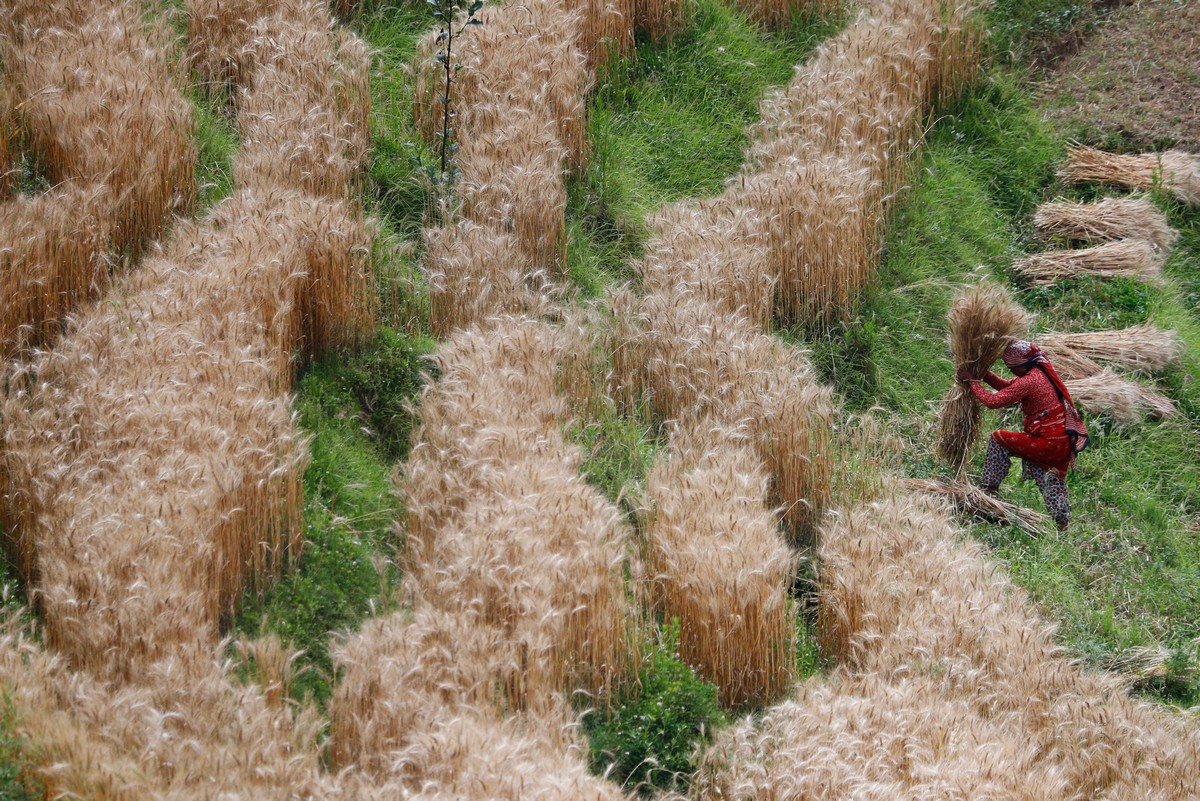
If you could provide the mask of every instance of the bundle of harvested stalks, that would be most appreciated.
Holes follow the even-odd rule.
[[[1064,381],[1077,407],[1093,414],[1108,414],[1118,422],[1127,423],[1139,421],[1146,413],[1156,418],[1172,417],[1176,411],[1174,401],[1153,389],[1118,375],[1108,368],[1096,375],[1081,379]]]
[[[1077,146],[1068,149],[1068,161],[1058,172],[1059,177],[1070,183],[1082,183],[1095,182],[1146,190],[1160,186],[1180,201],[1190,206],[1200,205],[1200,160],[1195,155],[1175,150],[1158,153],[1130,154],[1115,154],[1087,147]]]
[[[1048,333],[1041,338],[1044,348],[1063,378],[1083,378],[1101,372],[1101,367],[1096,363],[1096,359],[1130,370],[1149,374],[1161,372],[1180,358],[1182,345],[1175,331],[1159,329],[1149,323],[1124,329],[1074,333]]]
[[[968,368],[974,377],[983,378],[1010,342],[1021,334],[1030,323],[1029,314],[1013,300],[1007,290],[995,284],[982,284],[968,289],[956,298],[948,315],[951,353],[955,364]],[[938,445],[939,455],[960,473],[964,468],[969,449],[978,436],[982,415],[979,405],[966,387],[956,382],[944,398]]]
[[[1166,254],[1147,239],[1126,239],[1089,248],[1048,251],[1028,256],[1015,262],[1013,268],[1033,283],[1039,285],[1051,285],[1061,280],[1090,275],[1104,277],[1126,276],[1151,281],[1159,279]]]
[[[1059,201],[1041,204],[1032,221],[1045,241],[1062,240],[1094,244],[1130,238],[1139,238],[1151,241],[1163,254],[1168,253],[1178,239],[1179,233],[1169,225],[1165,216],[1151,201],[1147,195],[1124,198],[1107,198],[1095,203],[1080,203]]]
[[[947,501],[959,512],[995,522],[1008,522],[1027,531],[1033,532],[1043,528],[1047,521],[1046,515],[1002,500],[988,494],[976,486],[966,482],[953,480],[901,478],[896,485],[903,490],[918,493]]]

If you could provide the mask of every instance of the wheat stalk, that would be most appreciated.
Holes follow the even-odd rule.
[[[1182,345],[1175,331],[1158,329],[1150,323],[1119,330],[1067,333],[1049,332],[1038,339],[1063,378],[1084,378],[1100,372],[1102,368],[1095,360],[1106,362],[1129,370],[1147,373],[1159,373],[1180,360]]]
[[[1172,417],[1176,412],[1175,404],[1170,398],[1141,384],[1118,375],[1108,368],[1095,375],[1065,382],[1073,400],[1080,409],[1095,414],[1106,414],[1123,423],[1138,422],[1147,413],[1157,418]]]
[[[1081,785],[1100,780],[1117,795],[1185,797],[1200,790],[1200,774],[1192,757],[1200,746],[1200,733],[1157,705],[1133,699],[1114,677],[1087,670],[1066,658],[1031,602],[971,538],[964,539],[941,506],[895,497],[846,511],[826,529],[820,553],[822,562],[820,620],[823,650],[840,661],[832,677],[799,685],[796,697],[719,734],[703,756],[693,786],[694,798],[774,799],[782,786],[798,797],[900,797],[912,792],[970,798],[997,794],[1013,798],[1070,796]]]

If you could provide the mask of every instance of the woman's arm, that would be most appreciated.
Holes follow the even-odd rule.
[[[1012,380],[1002,378],[990,371],[988,371],[982,380],[984,381],[994,389],[999,390],[1007,388],[1012,382]]]
[[[982,404],[991,409],[996,409],[1014,405],[1022,401],[1030,392],[1032,388],[1028,375],[1008,381],[1003,389],[993,393],[989,392],[977,381],[971,382],[969,386],[971,391]]]

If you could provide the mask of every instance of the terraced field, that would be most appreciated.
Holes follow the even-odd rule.
[[[1190,798],[1200,793],[1200,728],[1182,708],[1196,697],[1200,408],[1197,404],[1200,160],[1182,151],[1141,156],[1072,149],[1038,118],[1026,87],[1043,17],[1100,14],[1064,0],[1005,10],[956,0],[878,0],[847,8],[828,3],[539,0],[461,7],[451,52],[427,5],[375,3],[58,0],[0,10],[0,283],[1,287],[0,516],[13,590],[0,643],[3,792],[15,798],[617,798],[640,792],[701,798]],[[955,294],[984,282],[1009,285],[1086,412],[1097,443],[1069,479],[1075,514],[1067,532],[938,495],[958,472],[936,461],[937,401],[952,384],[945,315]],[[1024,484],[1004,494],[1026,508],[1042,503]]]

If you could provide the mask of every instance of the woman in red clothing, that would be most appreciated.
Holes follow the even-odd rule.
[[[1064,479],[1076,456],[1087,445],[1087,433],[1065,386],[1044,354],[1037,346],[1021,339],[1009,344],[1001,358],[1017,378],[1007,381],[990,372],[983,379],[997,392],[990,392],[965,368],[959,367],[955,378],[966,383],[979,401],[989,408],[995,409],[1020,404],[1023,412],[1023,432],[999,430],[991,434],[980,483],[985,491],[994,494],[1009,471],[1011,458],[1015,455],[1023,460],[1022,479],[1033,479],[1041,492],[1047,507],[1060,529],[1065,529],[1070,519],[1069,499]]]

